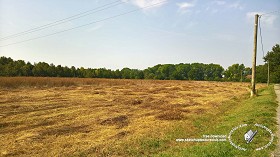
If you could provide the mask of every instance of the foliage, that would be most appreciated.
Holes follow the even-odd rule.
[[[217,81],[221,81],[248,82],[251,80],[246,76],[251,75],[251,68],[243,66],[245,64],[234,64],[230,66],[225,70],[221,65],[212,63],[210,64],[196,63],[188,64],[190,63],[170,64],[159,64],[148,68],[143,70],[126,68],[114,70],[103,68],[94,69],[81,67],[77,68],[73,66],[70,68],[66,66],[64,67],[60,65],[49,64],[44,62],[34,63],[34,65],[28,62],[26,63],[22,60],[15,60],[3,56],[0,59],[0,76],[26,76],[49,77],[69,77],[92,78],[104,78],[127,79],[147,79],[170,80],[194,80]],[[265,61],[269,61],[270,65],[270,82],[276,83],[280,83],[280,49],[278,44],[273,47],[271,52],[269,52],[264,58]],[[263,83],[267,81],[267,64],[263,65],[256,66],[256,80]]]
[[[228,80],[234,81],[238,82],[236,81],[242,81],[242,78],[244,78],[244,74],[243,73],[245,69],[245,68],[244,64],[234,64],[230,66],[229,66],[227,70],[226,70],[224,74],[225,74],[225,78]]]
[[[267,81],[267,66],[268,68],[267,64],[263,65],[258,65],[256,68],[256,80],[257,82],[266,83]]]
[[[266,56],[264,58],[265,61],[268,62],[269,62],[270,72],[270,82],[279,83],[280,83],[280,48],[279,44],[275,44],[277,45],[273,46],[272,51],[268,52]]]
[[[93,78],[100,78],[133,79],[149,79],[172,80],[214,80],[218,81],[222,79],[223,67],[217,64],[204,64],[200,63],[186,64],[181,63],[179,64],[159,64],[153,67],[142,70],[126,68],[114,70],[103,68],[95,69],[89,68],[87,69],[83,67],[77,68],[73,66],[70,68],[66,66],[64,67],[60,65],[55,66],[55,65],[42,62],[32,64],[28,62],[28,64],[21,60],[15,61],[13,59],[2,56],[0,59],[0,76],[25,76],[48,77],[70,77]]]

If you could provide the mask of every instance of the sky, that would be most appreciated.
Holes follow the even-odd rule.
[[[264,53],[270,52],[273,45],[280,44],[280,0],[158,0],[121,0],[117,2],[113,0],[27,0],[0,0],[0,56],[10,57],[16,60],[24,60],[32,63],[45,62],[57,65],[91,68],[121,69],[125,67],[136,69],[143,69],[159,64],[195,63],[195,62],[220,64],[225,68],[236,63],[242,63],[246,66],[251,67],[253,50],[254,14],[264,14],[260,19],[262,37]],[[99,12],[91,12],[86,16],[38,31],[7,39],[6,37],[19,33],[94,9],[99,8]],[[264,64],[260,36],[258,36],[257,64]],[[93,24],[64,32],[60,32],[89,23]],[[116,4],[104,9],[100,8],[107,4]],[[48,35],[57,32],[61,33],[41,38],[37,38]],[[279,11],[271,14],[265,14],[273,11]],[[137,11],[122,15],[133,10]],[[38,39],[28,41],[34,38]]]

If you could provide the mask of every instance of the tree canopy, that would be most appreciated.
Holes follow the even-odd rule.
[[[148,68],[143,70],[126,68],[114,70],[103,68],[94,69],[90,68],[77,68],[73,66],[70,68],[66,66],[57,65],[57,66],[43,62],[36,63],[32,64],[28,62],[26,64],[23,60],[14,61],[13,59],[2,56],[0,59],[0,76],[29,76],[52,77],[70,77],[93,78],[105,78],[128,79],[149,79],[172,80],[221,80],[224,71],[223,67],[217,64],[204,64],[200,63],[184,64],[183,63],[177,64],[159,64],[153,67]]]
[[[93,78],[104,78],[127,79],[149,79],[172,80],[194,80],[217,81],[251,81],[245,76],[251,75],[251,68],[243,66],[245,64],[234,64],[230,66],[225,70],[221,65],[217,64],[190,63],[170,64],[159,64],[152,67],[149,67],[143,70],[126,68],[114,70],[103,68],[85,68],[83,67],[77,68],[73,66],[69,67],[65,66],[50,64],[43,62],[36,63],[32,64],[30,62],[26,62],[22,60],[14,60],[11,58],[2,56],[0,59],[0,76],[29,76],[52,77],[70,77]],[[263,59],[270,64],[270,72],[271,82],[278,83],[280,82],[280,48],[277,43],[272,49]],[[266,64],[257,66],[256,71],[256,78],[257,82],[263,82],[263,83],[267,81],[267,62]]]
[[[279,44],[276,44],[276,45],[272,47],[272,50],[268,52],[264,58],[265,62],[267,62],[266,65],[266,69],[267,67],[267,63],[269,63],[270,77],[270,81],[276,83],[280,83],[280,48]],[[267,78],[267,75],[266,76]]]

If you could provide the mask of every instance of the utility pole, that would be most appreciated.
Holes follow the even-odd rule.
[[[241,82],[243,82],[243,70],[241,70]]]
[[[257,47],[257,37],[258,25],[258,21],[259,15],[257,14],[256,13],[255,18],[254,34],[254,43],[253,54],[252,69],[252,76],[251,83],[252,84],[251,87],[252,85],[251,89],[252,87],[251,92],[251,97],[256,95],[255,83],[256,73],[256,63]]]
[[[270,78],[269,65],[269,60],[267,60],[268,68],[268,73],[267,86],[269,86]]]

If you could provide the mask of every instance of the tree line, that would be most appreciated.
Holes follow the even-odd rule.
[[[190,63],[170,64],[160,64],[143,70],[126,68],[114,70],[103,68],[82,68],[84,67],[77,68],[73,66],[69,67],[65,66],[50,64],[43,62],[36,63],[32,64],[30,62],[26,62],[22,60],[14,60],[9,57],[2,56],[0,59],[0,76],[30,76],[53,77],[69,77],[92,78],[104,78],[127,79],[148,79],[171,80],[194,80],[217,81],[250,81],[251,68],[243,66],[245,64],[234,64],[230,66],[225,70],[221,65],[217,64]],[[271,82],[280,83],[280,49],[277,43],[272,49],[272,51],[267,53],[267,54],[264,58],[266,64],[257,66],[256,71],[257,72],[256,77],[257,82],[267,82],[267,60],[270,66],[270,70]]]

